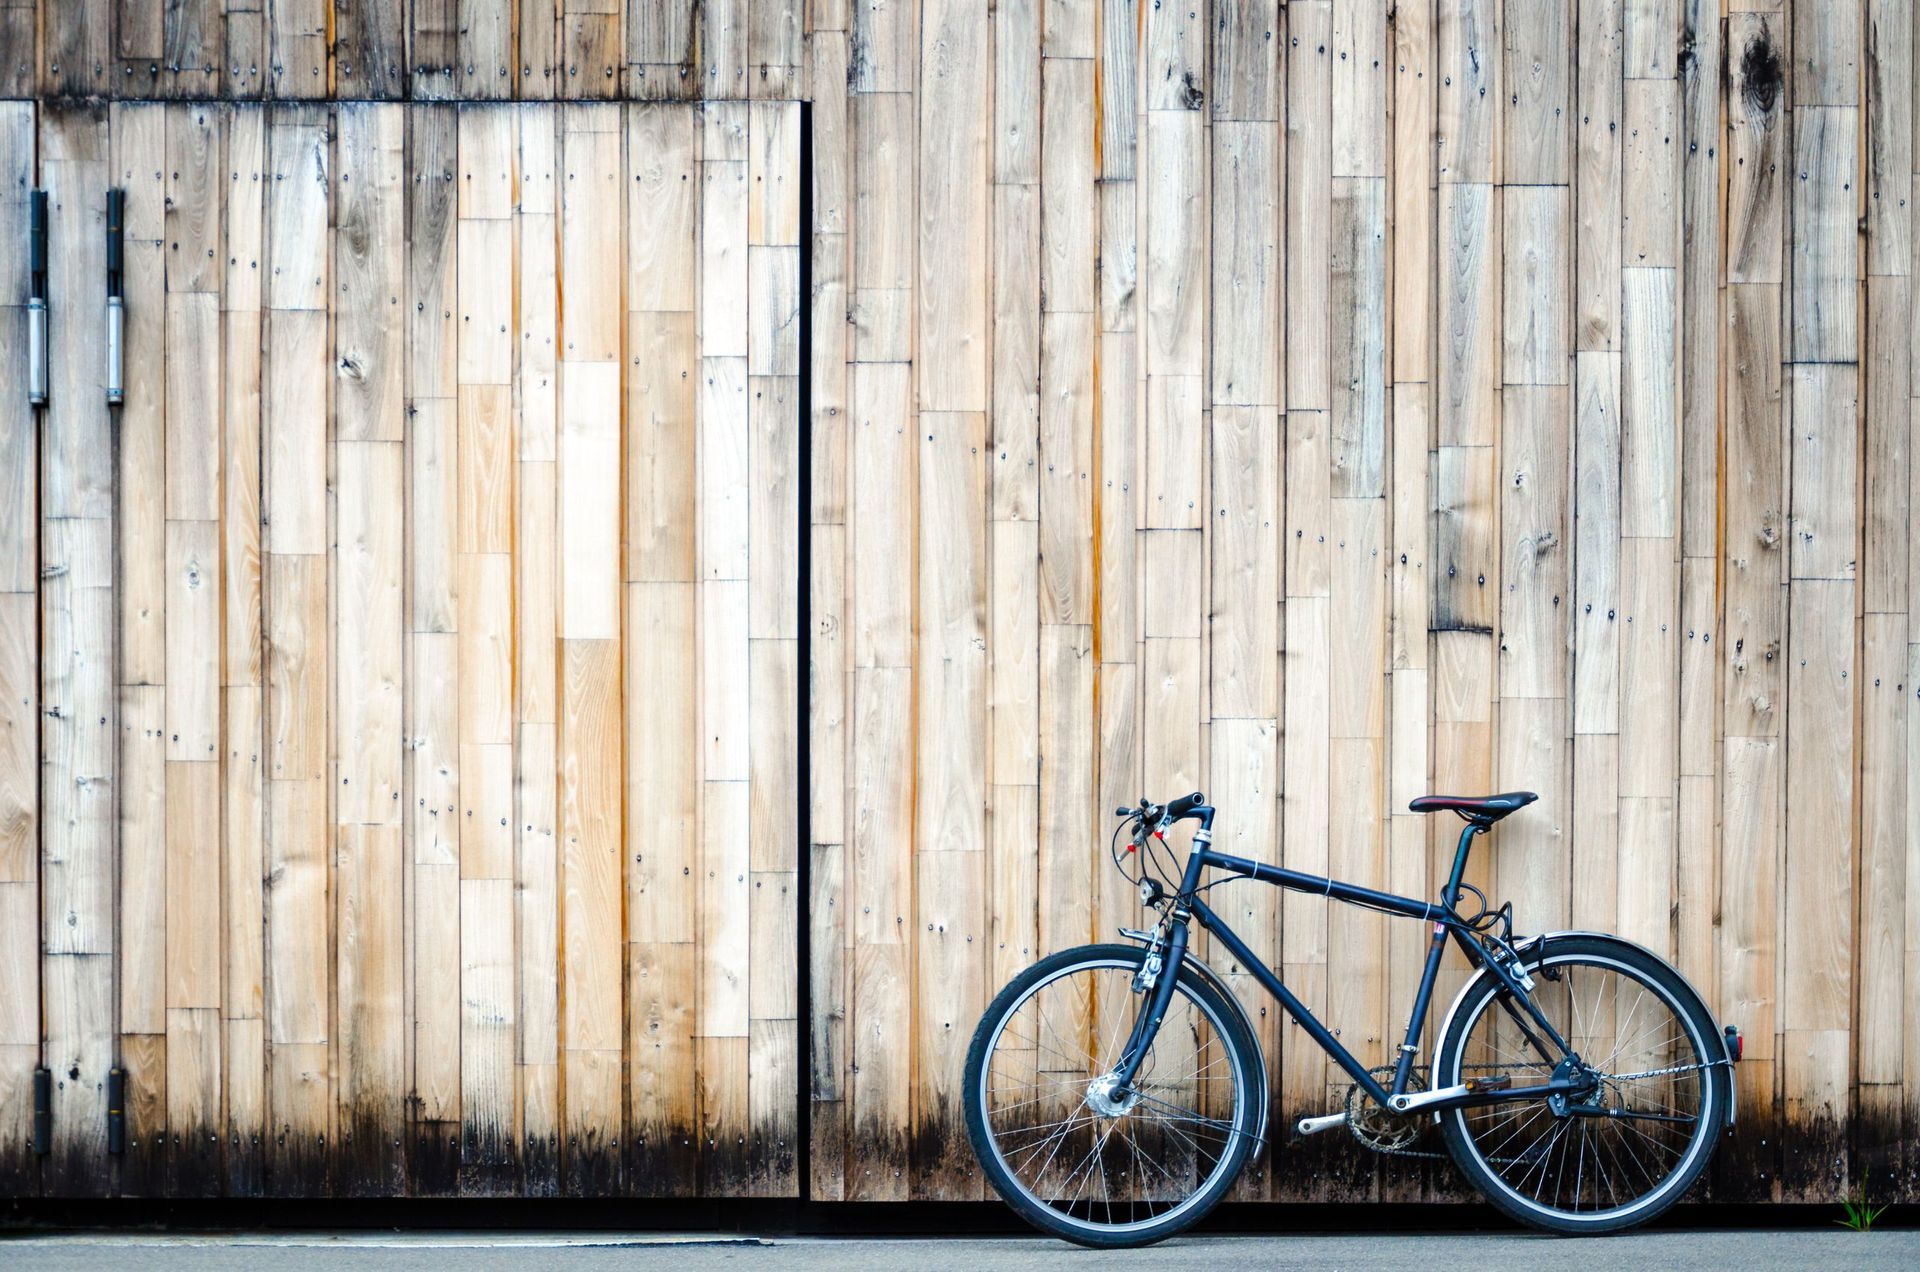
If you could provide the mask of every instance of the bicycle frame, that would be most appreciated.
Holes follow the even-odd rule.
[[[1163,960],[1148,1008],[1137,1019],[1115,1074],[1123,1084],[1131,1084],[1169,1005],[1187,951],[1190,920],[1197,920],[1241,966],[1245,966],[1307,1034],[1381,1107],[1396,1112],[1395,1099],[1406,1096],[1417,1041],[1425,1025],[1440,963],[1450,934],[1471,962],[1499,979],[1512,995],[1501,1003],[1542,1055],[1556,1063],[1574,1053],[1544,1016],[1508,964],[1490,956],[1474,938],[1474,930],[1456,911],[1472,839],[1491,830],[1491,823],[1470,820],[1462,830],[1449,878],[1438,903],[1410,898],[1217,852],[1211,848],[1212,808],[1200,808],[1202,827],[1196,834],[1172,913]],[[1209,867],[1289,890],[1313,894],[1434,924],[1430,946],[1390,1089],[1381,1084],[1217,913],[1196,895],[1203,875]],[[1557,1078],[1545,1084],[1499,1090],[1466,1091],[1420,1101],[1417,1108],[1422,1113],[1515,1100],[1580,1094],[1582,1085]],[[1555,1050],[1551,1052],[1511,1005],[1517,1000]]]

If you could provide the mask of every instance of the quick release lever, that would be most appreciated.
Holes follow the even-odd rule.
[[[28,359],[27,378],[29,403],[36,406],[43,405],[48,401],[49,370],[48,351],[47,265],[48,255],[48,199],[44,189],[31,192],[30,210],[30,292],[27,304],[28,315]]]
[[[106,326],[104,382],[107,402],[112,406],[124,402],[123,356],[124,328],[124,237],[123,232],[125,191],[116,188],[106,191],[106,249],[107,269]]]

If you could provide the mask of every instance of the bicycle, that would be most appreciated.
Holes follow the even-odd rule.
[[[1733,1068],[1743,1047],[1737,1028],[1719,1028],[1702,998],[1676,969],[1640,945],[1600,932],[1556,932],[1515,940],[1510,902],[1496,910],[1463,876],[1473,840],[1538,798],[1530,791],[1475,798],[1424,796],[1409,804],[1412,812],[1454,811],[1465,823],[1440,899],[1423,901],[1214,851],[1213,810],[1198,791],[1166,804],[1119,808],[1110,854],[1159,920],[1150,930],[1119,929],[1130,944],[1093,944],[1043,957],[1001,989],[978,1024],[967,1058],[963,1095],[969,1136],[985,1174],[1001,1197],[1036,1228],[1090,1247],[1150,1245],[1191,1227],[1220,1201],[1267,1132],[1268,1074],[1255,1031],[1225,979],[1190,949],[1196,921],[1351,1078],[1345,1109],[1297,1121],[1301,1138],[1345,1125],[1370,1149],[1400,1153],[1434,1122],[1455,1165],[1491,1204],[1512,1218],[1558,1234],[1601,1234],[1640,1225],[1669,1208],[1698,1180],[1735,1108]],[[1433,924],[1432,935],[1405,1035],[1393,1063],[1368,1070],[1203,899],[1208,888],[1247,879]],[[1440,1024],[1431,1069],[1415,1064],[1443,953],[1451,941],[1474,969]],[[1200,822],[1176,887],[1158,873],[1168,828],[1187,819]],[[1128,872],[1117,843],[1125,827],[1139,872]],[[1463,895],[1477,897],[1477,913],[1462,915]],[[1201,883],[1209,868],[1227,876]]]

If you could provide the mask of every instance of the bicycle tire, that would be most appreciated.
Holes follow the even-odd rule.
[[[1145,950],[1131,945],[1095,944],[1058,952],[1026,968],[1001,990],[982,1017],[969,1047],[963,1088],[967,1131],[987,1180],[1014,1211],[1038,1230],[1090,1248],[1115,1249],[1151,1245],[1193,1227],[1226,1195],[1241,1172],[1264,1125],[1267,1091],[1255,1035],[1239,1003],[1190,967],[1184,967],[1176,989],[1204,1012],[1215,1026],[1236,1082],[1234,1128],[1227,1151],[1196,1192],[1159,1217],[1121,1224],[1098,1224],[1066,1213],[1036,1196],[1013,1175],[988,1128],[988,1080],[993,1049],[1008,1021],[1041,988],[1079,969],[1105,967],[1133,973],[1140,967]]]
[[[1454,1109],[1438,1114],[1448,1151],[1458,1169],[1495,1208],[1523,1224],[1560,1235],[1603,1235],[1644,1225],[1677,1203],[1699,1180],[1716,1148],[1732,1098],[1732,1076],[1721,1060],[1723,1051],[1713,1016],[1679,972],[1645,948],[1614,936],[1580,935],[1555,938],[1523,953],[1523,963],[1536,978],[1549,969],[1593,965],[1609,968],[1654,992],[1685,1028],[1685,1037],[1701,1074],[1695,1128],[1679,1164],[1645,1193],[1624,1204],[1583,1212],[1578,1209],[1580,1186],[1577,1182],[1573,1211],[1524,1197],[1492,1168],[1467,1125],[1472,1110]],[[1448,1021],[1437,1050],[1433,1081],[1436,1088],[1460,1082],[1467,1062],[1469,1031],[1505,988],[1495,977],[1483,972],[1470,983]]]

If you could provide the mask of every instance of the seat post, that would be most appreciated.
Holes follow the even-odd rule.
[[[1449,879],[1442,897],[1443,903],[1450,909],[1456,906],[1472,840],[1477,835],[1486,833],[1490,824],[1469,818],[1461,831]]]

